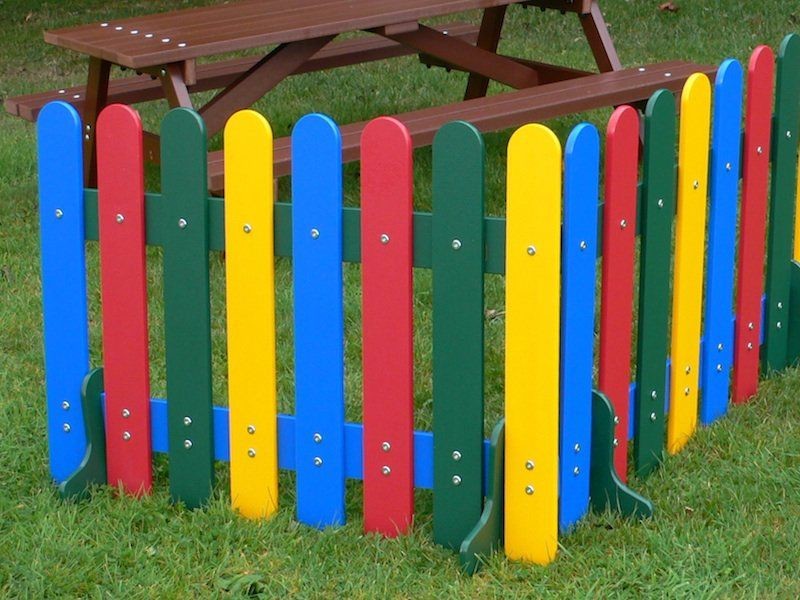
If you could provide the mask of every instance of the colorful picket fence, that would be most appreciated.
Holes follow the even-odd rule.
[[[414,522],[414,487],[432,489],[435,542],[460,550],[467,571],[502,542],[507,556],[546,565],[555,558],[558,540],[593,507],[639,517],[652,515],[652,505],[625,485],[629,471],[644,477],[690,441],[699,420],[707,425],[756,392],[760,368],[782,369],[800,354],[800,266],[794,229],[800,123],[800,36],[787,37],[776,58],[768,47],[757,48],[747,68],[746,110],[743,67],[735,60],[724,61],[713,85],[702,73],[689,78],[680,100],[680,128],[673,95],[661,90],[648,102],[643,118],[631,107],[618,107],[608,124],[605,144],[604,203],[600,203],[601,137],[594,125],[578,125],[564,144],[544,125],[526,125],[513,134],[508,149],[506,218],[484,216],[484,148],[480,134],[468,123],[454,122],[441,129],[433,143],[433,211],[413,212],[412,142],[403,124],[385,116],[369,123],[362,136],[361,208],[343,207],[341,140],[336,123],[321,114],[306,115],[292,134],[292,203],[275,202],[270,125],[250,109],[234,115],[225,129],[226,197],[207,195],[206,132],[200,116],[188,109],[171,110],[162,124],[162,191],[144,192],[142,125],[134,109],[108,106],[97,124],[98,190],[83,189],[82,125],[75,109],[59,101],[46,106],[38,121],[46,384],[51,471],[64,496],[82,495],[91,483],[117,484],[130,494],[147,494],[153,486],[152,452],[168,453],[171,498],[193,508],[207,503],[214,486],[214,460],[230,461],[232,507],[249,518],[268,517],[278,509],[279,468],[296,471],[297,520],[317,528],[345,524],[345,479],[363,479],[364,530],[388,536],[403,535]],[[505,418],[484,441],[484,274],[505,274]],[[413,267],[433,269],[433,432],[413,429]],[[345,422],[343,262],[362,262],[363,424]],[[295,415],[277,414],[274,257],[292,257],[295,378]],[[229,407],[212,406],[209,253],[225,251]],[[146,245],[162,247],[167,400],[150,398]],[[100,240],[103,367],[89,371],[86,240]],[[598,361],[593,352],[596,302],[600,302]],[[596,298],[597,257],[602,256],[600,296]],[[635,328],[636,382],[630,383]],[[638,268],[638,308],[633,303]]]

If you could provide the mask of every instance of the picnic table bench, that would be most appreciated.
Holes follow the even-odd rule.
[[[6,99],[6,111],[33,121],[44,104],[56,98],[75,104],[82,113],[85,129],[87,185],[95,185],[94,125],[101,109],[112,102],[133,103],[165,98],[171,107],[193,107],[191,92],[221,90],[200,109],[210,136],[220,132],[231,114],[250,106],[291,75],[417,53],[425,64],[469,73],[465,95],[462,101],[396,115],[408,128],[415,147],[430,144],[438,127],[454,119],[467,120],[483,131],[492,131],[589,109],[641,101],[662,87],[678,92],[692,72],[712,73],[714,68],[682,61],[622,69],[597,0],[376,0],[357,2],[350,0],[241,0],[234,2],[78,26],[45,32],[45,41],[89,56],[87,85]],[[498,54],[497,50],[508,6],[515,4],[578,14],[600,74]],[[432,27],[420,21],[470,10],[483,10],[480,27],[460,22]],[[357,160],[363,122],[342,126],[344,160]],[[238,58],[198,65],[197,59],[266,46],[273,48],[264,56]],[[275,140],[275,176],[290,173],[289,138]],[[222,154],[209,154],[209,187],[213,192],[224,189]],[[147,160],[159,161],[159,137],[148,133],[145,144]],[[500,82],[516,90],[486,97],[489,80]],[[113,65],[136,72],[134,77],[110,78]],[[364,30],[372,36],[334,41],[340,34]]]

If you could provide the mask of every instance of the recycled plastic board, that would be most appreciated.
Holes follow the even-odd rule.
[[[142,125],[138,112],[127,106],[116,104],[103,109],[97,123],[98,209],[102,310],[102,326],[106,419],[105,426],[108,480],[114,486],[121,485],[128,494],[150,493],[152,486],[152,469],[146,254],[145,246],[144,181]]]
[[[334,122],[326,116],[311,113],[297,122],[292,134],[292,221],[294,293],[296,456],[297,519],[314,527],[345,524],[344,375],[344,318],[342,262],[342,154],[340,133]]]
[[[509,558],[544,564],[554,561],[557,552],[558,522],[559,369],[561,230],[561,146],[555,134],[543,125],[525,125],[513,134],[508,149],[506,266],[506,315],[505,402],[506,436],[505,459],[505,551]]]
[[[681,103],[681,112],[678,167],[678,199],[676,227],[674,282],[672,312],[670,399],[667,434],[667,451],[674,455],[681,450],[693,435],[697,425],[699,368],[706,215],[706,204],[708,192],[708,158],[709,150],[711,85],[705,74],[694,74],[685,83]]]
[[[378,532],[389,538],[406,533],[413,520],[413,349],[412,204],[413,182],[411,139],[405,126],[393,118],[383,117],[371,121],[364,129],[361,142],[362,232],[363,371],[364,473],[364,526],[366,532]]]
[[[206,503],[210,497],[214,482],[211,371],[211,328],[210,323],[206,132],[202,119],[192,109],[178,108],[170,111],[162,122],[161,132],[162,200],[168,208],[165,215],[169,225],[165,230],[163,260],[165,341],[166,349],[166,382],[168,405],[170,494],[173,502],[182,502],[189,508],[196,508]]]
[[[629,399],[634,283],[634,262],[638,176],[639,124],[638,112],[630,106],[624,106],[615,110],[608,124],[605,179],[605,199],[603,229],[602,294],[601,299],[599,361],[599,388],[612,402],[615,414],[615,433],[614,464],[621,482],[627,482],[627,445],[629,426]]]
[[[273,138],[271,128],[265,119],[255,111],[244,110],[236,113],[229,119],[224,132],[225,172],[225,257],[229,424],[230,428],[230,487],[232,507],[247,518],[259,518],[271,516],[278,508],[278,486],[275,323],[273,191],[272,162]]]
[[[730,59],[724,62],[717,73],[714,91],[713,126],[711,159],[710,203],[704,317],[704,340],[702,356],[700,419],[706,426],[724,415],[727,409],[730,387],[730,373],[733,363],[733,301],[740,163],[743,81],[742,68],[738,61]]]
[[[762,367],[766,370],[782,370],[787,364],[788,322],[789,299],[791,276],[792,239],[797,185],[797,161],[800,109],[800,35],[792,34],[783,39],[778,54],[775,113],[773,124],[771,195],[769,219],[766,283],[767,308],[764,329],[764,347],[762,351]]]
[[[762,327],[762,298],[764,290],[764,265],[772,118],[772,109],[775,67],[774,54],[769,47],[761,46],[753,52],[748,66],[747,101],[744,140],[743,173],[739,253],[739,276],[737,281],[733,384],[732,400],[736,403],[743,402],[755,394],[758,388],[759,370],[759,351]]]
[[[564,185],[564,221],[562,247],[563,266],[562,277],[560,392],[561,397],[560,420],[559,528],[564,533],[587,513],[589,506],[592,405],[595,292],[597,246],[600,143],[598,131],[593,125],[583,123],[577,126],[568,137],[565,150]]]
[[[71,105],[60,101],[50,103],[42,109],[37,122],[39,189],[39,219],[40,223],[45,377],[50,473],[57,483],[65,481],[79,467],[86,451],[85,429],[81,411],[81,385],[89,367],[89,359],[84,219],[82,128],[80,117]]]
[[[480,134],[470,123],[453,122],[440,129],[433,142],[432,275],[433,279],[433,410],[434,466],[433,527],[435,542],[456,550],[481,516],[483,501],[484,340],[484,145]]]
[[[634,424],[634,457],[636,473],[641,477],[648,475],[659,466],[663,458],[665,438],[664,410],[665,406],[670,306],[670,277],[665,275],[671,272],[672,223],[675,212],[676,184],[675,176],[676,108],[674,96],[668,90],[661,90],[652,96],[645,108],[643,166],[643,194],[640,219],[641,237],[639,269],[639,296],[637,350],[637,382],[635,394],[636,418]]]

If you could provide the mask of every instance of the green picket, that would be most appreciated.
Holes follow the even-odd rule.
[[[673,217],[675,213],[676,183],[675,173],[676,113],[675,99],[668,90],[660,90],[647,103],[645,116],[644,187],[640,211],[641,235],[639,316],[637,347],[638,355],[634,447],[635,470],[639,476],[645,476],[657,468],[663,458],[665,430],[664,407],[666,388],[666,360],[668,353],[670,302],[670,270]]]
[[[773,164],[771,182],[771,197],[769,219],[766,289],[767,304],[764,328],[764,346],[761,357],[763,370],[781,370],[787,366],[789,307],[796,189],[798,140],[800,119],[800,36],[793,34],[784,38],[778,53],[776,97],[772,150]]]
[[[482,486],[484,355],[483,339],[484,293],[484,147],[479,131],[463,121],[445,125],[437,134],[433,146],[433,205],[432,228],[433,314],[433,396],[434,474],[433,526],[435,542],[456,550],[480,517],[482,508]]]
[[[167,394],[170,468],[169,473],[171,499],[193,509],[205,504],[210,495],[214,484],[210,306],[206,132],[202,119],[191,109],[179,108],[169,112],[161,126],[162,191],[168,225],[165,229],[163,261]]]

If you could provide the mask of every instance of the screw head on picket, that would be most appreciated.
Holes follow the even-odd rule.
[[[658,396],[656,390],[652,390],[651,393],[651,398],[654,400],[656,400]]]
[[[248,234],[252,232],[252,226],[249,224],[244,224],[243,226],[243,230],[245,234]]]
[[[192,441],[188,439],[185,439],[184,442],[184,448],[187,449],[191,449],[193,445]]]
[[[578,476],[580,474],[580,470],[579,467],[575,466],[573,470],[573,474],[574,476]]]
[[[620,421],[619,416],[614,416],[614,424],[617,425],[621,422]]]
[[[664,200],[662,199],[658,199],[657,204],[658,208],[663,208],[664,206]]]
[[[690,395],[691,391],[690,387],[686,387],[684,390],[684,395],[686,396]]]
[[[381,234],[380,238],[380,242],[385,245],[389,243],[390,242],[390,238],[389,235],[384,233],[385,234]]]
[[[123,408],[121,412],[121,416],[126,419],[130,417],[131,413],[129,409],[127,408]]]
[[[581,241],[580,244],[580,249],[582,250],[586,250],[588,247],[588,245],[586,241]]]
[[[716,367],[717,372],[722,372],[723,370],[723,366],[720,362],[720,364],[717,364]]]
[[[122,439],[125,441],[129,441],[131,438],[132,437],[130,432],[126,431],[124,431],[122,435]]]
[[[731,171],[732,169],[732,164],[729,162],[725,164],[726,171]]]
[[[62,209],[58,208],[56,209],[55,210],[55,216],[57,219],[61,219],[62,218],[64,214]]]
[[[657,419],[657,415],[655,412],[651,412],[650,416],[650,420],[653,422],[655,422]]]
[[[747,350],[751,350],[753,349],[753,345],[752,343],[748,343],[747,346]]]
[[[256,427],[253,425],[248,425],[247,428],[247,433],[251,435],[255,434],[256,430]]]
[[[458,475],[454,475],[452,478],[452,482],[454,486],[458,486],[461,484],[462,480],[462,478]]]
[[[453,451],[452,456],[453,460],[456,461],[460,461],[462,457],[462,453],[457,450],[455,451]]]
[[[724,347],[722,343],[720,343],[721,344],[718,344],[717,349],[719,352],[723,351]]]
[[[534,487],[532,485],[528,485],[525,489],[525,493],[528,495],[533,495],[535,490],[534,491]]]
[[[688,364],[685,368],[685,372],[686,374],[690,374],[691,372],[691,366],[689,365]]]
[[[116,223],[121,224],[124,222],[125,218],[123,214],[119,213],[115,216]]]
[[[314,466],[319,467],[323,465],[323,460],[321,457],[317,456],[318,457],[314,457],[313,462]]]
[[[452,248],[457,251],[461,249],[462,245],[461,241],[457,239],[454,239],[451,244]]]
[[[186,219],[182,218],[181,217],[178,221],[178,226],[180,229],[184,229],[187,227],[188,223]]]
[[[250,458],[254,458],[256,456],[256,452],[254,448],[249,448],[248,451],[248,455]]]
[[[614,447],[618,447],[619,446],[619,442],[618,438],[614,438],[613,441],[613,445]]]
[[[69,433],[71,431],[71,427],[69,423],[64,423],[62,427],[62,428],[65,433]]]
[[[189,426],[192,424],[192,420],[191,417],[187,416],[186,415],[183,419],[183,424],[188,427]]]
[[[763,153],[763,148],[762,146],[758,146],[756,150],[756,151],[758,155],[762,155]]]
[[[535,464],[534,461],[530,460],[528,460],[527,462],[526,460],[525,466],[527,470],[532,470],[535,468]]]
[[[700,186],[700,182],[697,180],[696,179],[693,183],[693,189],[698,190]]]
[[[779,329],[783,328],[782,327],[782,323],[783,322],[779,321],[776,323],[776,327]]]
[[[533,256],[536,254],[536,250],[535,246],[532,245],[527,247],[527,253],[529,256]]]
[[[389,452],[391,449],[391,445],[388,441],[384,441],[381,445],[381,448],[383,452]]]
[[[311,237],[311,238],[315,240],[319,238],[320,234],[319,230],[315,228],[312,228],[310,233]]]
[[[61,406],[63,410],[69,410],[70,406],[70,403],[66,400],[62,402]]]
[[[391,468],[388,466],[384,465],[381,469],[382,474],[385,476],[389,476],[391,472]]]
[[[317,432],[313,434],[312,438],[315,443],[321,443],[323,440],[323,435]]]
[[[576,443],[573,448],[575,453],[580,453],[581,449],[581,447],[579,443]]]
[[[753,322],[749,322],[748,325],[748,329],[750,330],[754,330],[754,324]]]
[[[620,228],[623,229],[627,228],[627,226],[628,224],[626,219],[622,219],[620,222]]]
[[[783,303],[779,301],[778,303],[777,301],[777,307],[780,311],[783,307]]]

